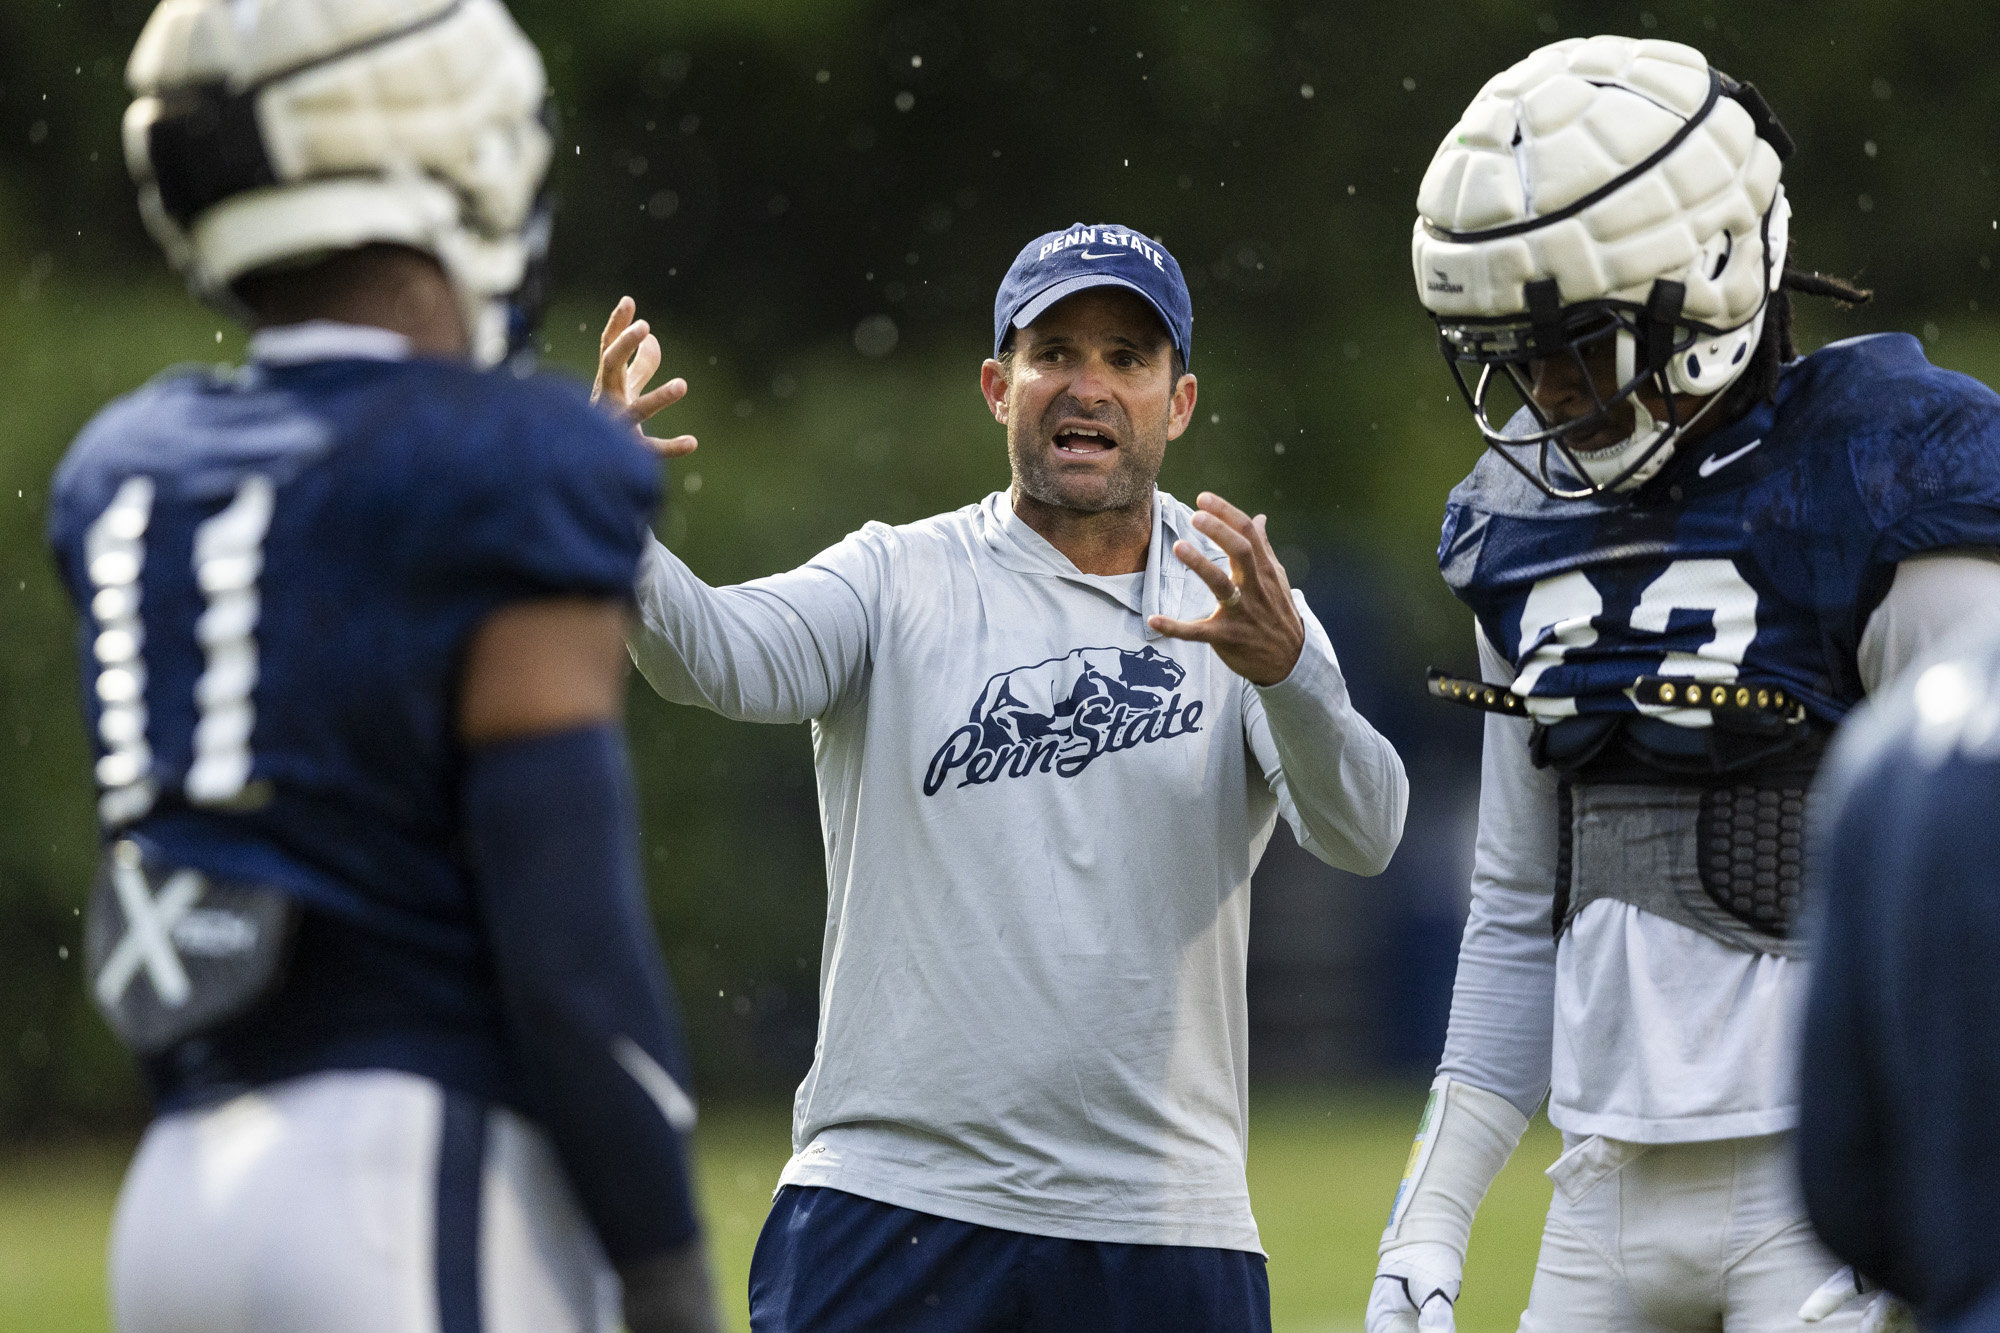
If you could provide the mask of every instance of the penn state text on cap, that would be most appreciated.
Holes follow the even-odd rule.
[[[1020,251],[1001,285],[995,302],[994,355],[999,356],[1011,328],[1025,328],[1056,302],[1079,291],[1101,286],[1123,286],[1141,294],[1156,311],[1184,361],[1191,360],[1192,313],[1190,296],[1179,264],[1161,243],[1119,224],[1076,225],[1037,237]]]

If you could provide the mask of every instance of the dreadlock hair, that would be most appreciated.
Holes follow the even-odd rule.
[[[1729,399],[1724,402],[1725,420],[1762,402],[1774,402],[1783,366],[1799,355],[1793,337],[1793,316],[1792,293],[1832,299],[1844,308],[1855,308],[1872,300],[1873,291],[1834,276],[1791,268],[1789,250],[1778,290],[1770,294],[1764,327],[1750,366],[1729,391]]]

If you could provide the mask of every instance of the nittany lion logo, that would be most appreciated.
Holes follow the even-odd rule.
[[[934,795],[958,772],[960,787],[1049,772],[1072,778],[1103,755],[1198,732],[1202,701],[1183,703],[1178,690],[1186,674],[1184,666],[1149,646],[1136,652],[1114,648],[1084,648],[1033,665],[1002,672],[989,679],[972,708],[968,722],[956,729],[931,759],[924,782],[925,795]]]

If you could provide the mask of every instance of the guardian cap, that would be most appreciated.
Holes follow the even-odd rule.
[[[1579,498],[1635,489],[1665,466],[1677,437],[1749,367],[1762,333],[1767,303],[1783,277],[1790,210],[1778,178],[1793,143],[1755,89],[1712,69],[1697,50],[1675,43],[1602,36],[1547,45],[1487,83],[1437,150],[1420,186],[1412,253],[1420,297],[1438,323],[1442,350],[1488,444],[1553,497]],[[1562,354],[1576,358],[1608,339],[1613,341],[1616,389],[1606,397],[1586,372],[1595,409],[1579,421],[1551,422],[1529,394],[1529,363]],[[1530,430],[1491,420],[1487,406],[1496,375],[1511,379],[1534,419]],[[1585,452],[1566,442],[1595,433],[1625,401],[1636,414],[1631,433],[1617,443]],[[1637,396],[1650,383],[1667,402],[1667,421],[1657,421]],[[1709,400],[1682,421],[1675,394]]]

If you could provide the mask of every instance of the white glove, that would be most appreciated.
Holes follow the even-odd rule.
[[[1809,1296],[1797,1312],[1801,1322],[1816,1323],[1855,1302],[1863,1305],[1859,1333],[1916,1333],[1916,1325],[1909,1307],[1885,1290],[1874,1286],[1858,1276],[1850,1266],[1843,1266]]]
[[[1526,1129],[1527,1118],[1503,1097],[1441,1075],[1434,1083],[1379,1250],[1380,1260],[1366,1315],[1366,1333],[1449,1333],[1454,1327],[1453,1307],[1460,1293],[1463,1260],[1476,1208]]]
[[[1366,1333],[1451,1333],[1454,1328],[1454,1305],[1461,1287],[1461,1258],[1447,1245],[1434,1242],[1417,1242],[1396,1247],[1380,1259],[1366,1315]]]

